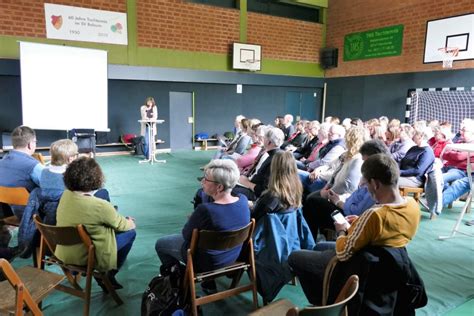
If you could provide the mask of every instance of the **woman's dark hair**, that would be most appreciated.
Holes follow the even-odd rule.
[[[372,140],[370,140],[365,142],[360,148],[359,150],[360,154],[368,157],[369,156],[376,154],[389,154],[389,152],[386,146],[383,141],[376,139]]]
[[[98,163],[94,159],[85,157],[82,157],[70,163],[65,172],[64,177],[64,182],[67,189],[71,191],[75,191],[88,192],[99,189],[103,186],[104,180],[104,176],[102,171]]]

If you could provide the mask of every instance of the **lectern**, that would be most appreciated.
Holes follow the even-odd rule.
[[[156,124],[160,124],[164,123],[164,120],[138,120],[139,123],[143,123],[146,124],[148,133],[144,136],[147,138],[149,147],[148,150],[149,154],[149,158],[139,161],[139,163],[148,163],[152,164],[156,162],[157,163],[166,163],[166,160],[160,160],[156,159],[156,145],[154,136],[156,128]]]

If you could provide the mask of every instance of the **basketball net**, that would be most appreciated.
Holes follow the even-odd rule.
[[[252,59],[247,59],[246,61],[245,59],[245,64],[248,70],[252,72],[255,72],[259,70],[259,64],[260,60]]]
[[[458,55],[459,51],[459,47],[443,47],[438,49],[441,55],[443,63],[443,68],[452,68],[454,58]]]

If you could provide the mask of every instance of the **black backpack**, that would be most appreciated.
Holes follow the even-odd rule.
[[[131,140],[132,147],[134,148],[135,154],[136,155],[144,155],[144,152],[145,140],[143,136],[139,136],[132,139]]]
[[[189,305],[183,292],[183,286],[185,270],[185,266],[177,262],[165,266],[163,264],[160,268],[160,274],[152,279],[142,296],[141,311],[141,316],[168,316],[181,309],[184,312],[181,314],[186,314],[189,309]]]

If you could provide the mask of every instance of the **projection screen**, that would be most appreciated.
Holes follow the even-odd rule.
[[[107,52],[100,50],[53,45],[24,42],[20,42],[21,89],[22,93],[22,112],[23,124],[35,129],[52,130],[70,130],[74,128],[90,128],[100,131],[108,131],[108,113]]]

